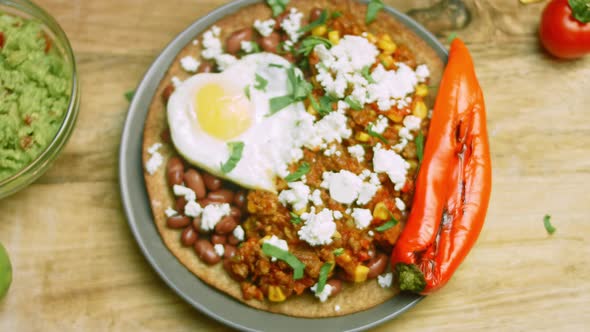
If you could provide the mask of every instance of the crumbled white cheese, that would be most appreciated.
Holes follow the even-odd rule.
[[[204,33],[202,41],[203,49],[200,55],[205,59],[213,59],[219,55],[223,53],[222,43],[219,37],[221,32],[220,28],[214,25],[212,28]]]
[[[318,286],[317,283],[310,288],[314,293],[317,298],[322,302],[325,302],[332,292],[332,286],[329,284],[325,284],[323,289],[321,293],[317,293],[316,291]]]
[[[241,41],[240,45],[242,50],[246,53],[252,53],[254,50],[254,43],[251,41]]]
[[[410,166],[408,162],[394,151],[382,149],[380,143],[374,147],[373,166],[376,173],[387,173],[390,179],[395,186],[394,189],[399,191],[405,185],[408,170]]]
[[[187,202],[196,200],[196,196],[195,192],[191,189],[187,187],[180,185],[174,185],[173,187],[173,191],[176,197],[177,196],[183,196]]]
[[[352,134],[352,130],[347,126],[348,118],[344,113],[338,112],[332,112],[325,116],[320,120],[314,123],[300,126],[301,130],[307,134],[304,138],[304,143],[307,148],[312,149],[319,147],[323,144],[328,144],[334,142],[342,142],[343,139],[348,139]]]
[[[406,205],[403,200],[399,199],[401,198],[396,197],[395,200],[395,204],[398,210],[402,212],[404,212],[406,209]]]
[[[219,221],[224,217],[230,215],[230,206],[227,202],[222,204],[210,204],[205,207],[202,212],[201,223],[201,229],[205,231],[209,231],[213,230]]]
[[[286,32],[292,42],[297,42],[299,38],[304,34],[300,31],[301,27],[301,21],[304,15],[295,8],[291,8],[289,13],[283,20],[281,24],[281,28]]]
[[[362,186],[363,182],[357,175],[347,170],[342,170],[338,173],[328,172],[323,172],[323,178],[322,187],[328,189],[330,194],[331,198],[340,203],[347,204],[351,204],[357,199]]]
[[[237,59],[236,57],[230,54],[221,54],[217,56],[216,55],[215,60],[217,64],[217,68],[221,71],[223,71],[238,60]]]
[[[278,198],[280,203],[284,205],[284,206],[291,205],[295,211],[303,210],[307,205],[310,193],[310,189],[305,183],[301,181],[287,183],[290,189],[281,191]]]
[[[171,79],[171,81],[174,87],[176,88],[182,83],[182,79],[181,81],[177,76],[173,76]]]
[[[199,44],[199,40],[197,39],[196,39],[192,41],[192,43],[195,47],[196,46]]]
[[[385,111],[396,105],[400,107],[402,103],[407,103],[404,98],[414,92],[418,80],[414,71],[410,67],[403,63],[397,63],[398,67],[396,71],[392,70],[388,71],[380,64],[375,68],[371,74],[375,82],[367,87],[367,91],[369,96],[369,100],[376,102],[380,110]]]
[[[364,148],[359,144],[351,146],[350,145],[347,149],[351,156],[355,157],[359,162],[362,162],[364,158],[365,152]]]
[[[333,215],[334,219],[341,219],[343,216],[343,214],[339,211],[333,211]]]
[[[421,120],[420,118],[413,115],[407,115],[404,119],[403,121],[404,127],[411,131],[420,129]]]
[[[430,76],[430,72],[428,66],[425,64],[420,64],[422,65],[418,65],[415,72],[418,79],[418,82],[422,83],[426,81],[426,79]]]
[[[163,163],[164,159],[162,155],[158,152],[158,149],[160,149],[162,145],[161,143],[155,143],[147,149],[148,154],[150,154],[150,158],[148,160],[145,165],[146,171],[151,175],[153,175]]]
[[[324,209],[320,212],[316,214],[313,207],[309,213],[304,213],[301,215],[301,219],[305,220],[305,224],[298,232],[299,238],[304,241],[308,242],[311,246],[324,245],[332,243],[332,237],[336,231],[336,225],[334,221],[332,211],[328,209]]]
[[[372,124],[372,131],[382,135],[389,125],[389,121],[388,118],[380,114],[377,118],[376,122]]]
[[[360,229],[364,229],[369,226],[372,221],[373,218],[370,210],[368,209],[354,208],[352,214],[356,228]]]
[[[309,200],[316,206],[321,206],[324,204],[321,198],[321,193],[319,189],[315,189],[310,196]]]
[[[188,201],[184,208],[185,212],[185,216],[186,215],[190,217],[197,217],[201,214],[203,210],[199,203],[193,200],[189,201]]]
[[[334,310],[337,312],[339,312],[341,309],[340,305],[335,305]]]
[[[285,40],[287,41],[284,41],[282,46],[283,50],[289,52],[293,52],[294,50],[294,42],[290,40]]]
[[[171,217],[176,215],[179,213],[174,209],[173,209],[170,207],[169,207],[165,210],[165,214],[167,217]]]
[[[289,251],[288,245],[286,241],[277,237],[276,235],[272,235],[270,238],[266,238],[263,242],[274,246],[285,251]],[[271,261],[274,262],[278,259],[274,257],[271,257]]]
[[[324,150],[324,153],[322,153],[326,156],[330,156],[334,155],[337,151],[337,147],[334,145],[332,145],[327,148],[329,149]]]
[[[374,236],[374,232],[371,230],[369,230],[368,233],[369,236],[373,237]]]
[[[232,233],[235,238],[240,241],[242,241],[244,240],[245,232],[241,225],[238,225],[233,231]]]
[[[389,272],[382,275],[379,275],[377,279],[379,285],[383,288],[387,288],[391,287],[393,278],[393,274],[390,272]]]
[[[254,23],[254,28],[259,32],[261,36],[266,37],[270,36],[274,29],[274,27],[276,23],[274,19],[269,19],[264,21],[256,20]]]
[[[214,250],[217,254],[218,256],[222,256],[224,255],[225,249],[223,244],[215,244],[214,246]]]
[[[186,56],[180,59],[180,63],[182,67],[185,71],[190,72],[192,73],[197,71],[200,64],[200,63],[197,59],[192,56]]]

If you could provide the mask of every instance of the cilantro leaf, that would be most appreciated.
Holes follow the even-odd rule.
[[[255,77],[256,83],[254,86],[254,88],[258,90],[265,91],[266,88],[268,84],[268,81],[258,74],[256,74]]]
[[[227,145],[230,152],[230,156],[228,160],[220,165],[222,172],[226,174],[232,171],[237,165],[241,158],[244,147],[244,143],[240,141],[235,142],[228,142]]]
[[[325,286],[330,272],[333,266],[333,263],[327,263],[329,262],[325,263],[324,263],[320,269],[319,276],[317,284],[316,293],[321,293],[323,290]]]
[[[298,168],[296,171],[286,176],[285,179],[287,182],[291,182],[299,180],[302,177],[310,171],[311,167],[308,162],[303,162]]]
[[[309,56],[313,50],[317,45],[322,44],[326,46],[326,48],[330,49],[332,47],[332,43],[327,39],[321,37],[315,36],[309,36],[302,40],[302,41],[297,52],[298,54],[302,54],[305,56]]]
[[[279,64],[272,63],[268,65],[269,67],[280,68],[286,68],[283,65]]]
[[[372,78],[370,71],[370,66],[365,66],[364,68],[363,66],[362,73],[361,71],[362,76],[366,79],[368,83],[373,84],[377,82]]]
[[[397,225],[399,222],[388,209],[389,216],[390,214],[390,218],[387,222],[376,228],[374,229],[379,232],[383,232]]]
[[[359,102],[354,100],[349,96],[347,96],[344,100],[353,110],[358,111],[362,110],[363,108],[363,107]]]
[[[303,33],[310,31],[313,29],[326,23],[328,16],[328,12],[325,8],[321,13],[319,18],[305,26],[299,29],[298,32]]]
[[[312,85],[295,72],[295,68],[296,67],[292,66],[287,69],[287,95],[278,97],[270,98],[270,113],[266,116],[270,116],[283,109],[291,104],[297,102],[302,101],[308,96],[312,89]]]
[[[416,138],[415,139],[416,150],[417,156],[419,163],[421,163],[423,159],[424,149],[424,136],[421,130],[419,132]]]
[[[387,139],[385,138],[380,134],[374,131],[373,130],[373,124],[369,124],[369,125],[367,128],[367,133],[371,136],[377,138],[383,142],[384,143],[389,145],[389,143]]]
[[[318,102],[313,95],[310,95],[310,102],[313,108],[322,116],[324,116],[328,114],[333,111],[332,104],[332,98],[326,95],[320,97],[319,104]]]
[[[287,251],[277,247],[265,242],[262,245],[262,250],[265,255],[273,257],[283,261],[293,268],[294,272],[293,277],[294,281],[302,278],[304,274],[305,264],[300,261],[297,257]]]
[[[131,102],[132,98],[133,99],[135,92],[134,90],[129,90],[131,91],[126,92],[124,95],[128,102]]]
[[[339,256],[343,254],[344,252],[344,248],[338,248],[333,251],[334,256]]]
[[[297,214],[293,212],[289,212],[290,214],[291,219],[291,223],[296,224],[300,224],[302,221],[301,217],[297,215]]]
[[[551,235],[554,233],[555,233],[556,229],[551,223],[551,216],[549,215],[545,215],[543,219],[545,230],[546,228],[547,233]]]
[[[289,0],[266,0],[266,2],[271,9],[273,14],[273,18],[278,16],[283,12],[285,11],[286,7],[289,2]]]
[[[375,20],[378,12],[382,9],[383,9],[384,5],[382,1],[380,0],[371,0],[368,6],[365,20],[367,25],[368,24],[369,24]]]
[[[332,19],[335,19],[341,17],[343,15],[342,12],[338,11],[334,11],[331,16]]]
[[[272,115],[283,109],[293,103],[294,101],[293,97],[289,95],[285,95],[285,96],[274,97],[270,99],[270,112],[268,116]]]
[[[251,99],[250,89],[250,85],[246,85],[244,89],[244,93],[249,100]]]
[[[569,4],[572,10],[572,13],[575,19],[583,23],[590,23],[590,2],[587,0],[568,0]]]

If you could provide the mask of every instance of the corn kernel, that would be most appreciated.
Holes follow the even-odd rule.
[[[355,135],[355,139],[361,142],[365,142],[369,141],[370,137],[367,133],[363,132],[357,132]]]
[[[414,106],[412,113],[415,116],[421,119],[425,119],[427,115],[428,111],[426,106],[424,102],[422,101],[417,101]]]
[[[307,206],[299,210],[294,211],[294,213],[295,213],[300,216],[304,213],[307,212]]]
[[[425,84],[418,84],[416,88],[416,95],[422,97],[426,97],[428,94],[429,90],[427,85]]]
[[[416,160],[409,159],[411,160],[407,160],[408,164],[409,164],[409,168],[410,170],[414,170],[417,169],[418,165],[418,164]]]
[[[334,45],[336,45],[339,43],[340,37],[340,32],[337,30],[333,30],[328,33],[328,38],[330,42]]]
[[[394,42],[388,41],[382,39],[378,41],[377,45],[383,52],[381,53],[385,54],[390,55],[394,53],[396,51],[397,47],[397,46]]]
[[[385,33],[383,33],[379,35],[379,40],[383,40],[385,41],[392,42],[392,40],[389,34]]]
[[[311,34],[314,36],[323,36],[326,34],[327,30],[327,29],[326,25],[320,25],[312,29]]]
[[[347,263],[351,261],[351,258],[349,254],[345,252],[336,258],[339,262]]]
[[[403,115],[398,112],[389,112],[387,115],[388,118],[395,123],[402,123],[403,119]]]
[[[378,56],[378,59],[383,65],[386,69],[390,69],[393,65],[394,64],[394,60],[392,56],[387,54],[383,54],[383,53]]]
[[[280,287],[275,285],[270,285],[268,291],[268,299],[273,302],[280,302],[285,301],[286,297]]]
[[[265,236],[258,241],[259,244],[263,244],[266,240],[270,240],[271,236],[269,235],[267,235]]]
[[[367,32],[366,33],[362,35],[371,43],[375,44],[377,41],[377,40],[376,36],[371,33]]]
[[[367,274],[368,276],[369,269],[367,266],[359,265],[355,267],[355,269],[353,278],[354,282],[364,282],[367,278]]]
[[[377,219],[384,220],[385,220],[389,219],[389,215],[390,213],[388,209],[384,203],[383,202],[379,202],[375,207],[373,211],[373,217]]]
[[[312,107],[314,106],[309,105],[307,109],[307,113],[308,113],[315,116],[316,114],[317,116],[317,111]]]
[[[397,131],[399,134],[399,131],[404,127],[400,124],[394,124],[393,127],[396,133]]]

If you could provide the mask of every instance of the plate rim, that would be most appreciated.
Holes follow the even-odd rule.
[[[255,328],[233,320],[226,314],[220,314],[186,293],[178,284],[179,280],[173,280],[177,271],[167,271],[163,266],[164,262],[155,258],[154,250],[165,249],[164,256],[172,256],[176,264],[171,263],[175,269],[180,265],[180,274],[190,274],[196,284],[200,284],[214,292],[220,297],[238,304],[237,310],[247,313],[255,313],[260,316],[272,316],[273,321],[288,323],[284,326],[300,331],[302,324],[327,331],[329,329],[352,331],[360,331],[375,327],[398,316],[414,306],[425,297],[409,294],[400,294],[389,300],[372,308],[348,315],[316,319],[287,316],[254,309],[234,299],[207,285],[182,265],[169,251],[162,242],[159,234],[155,228],[143,177],[143,168],[141,156],[143,137],[143,130],[140,135],[132,130],[135,126],[143,129],[150,104],[160,82],[178,53],[190,40],[220,19],[246,6],[261,2],[261,0],[236,0],[219,7],[200,17],[172,39],[153,61],[143,76],[128,109],[121,136],[118,171],[120,195],[127,223],[143,255],[153,269],[164,283],[186,302],[204,314],[221,323],[236,329],[247,331],[259,331],[259,326]],[[448,54],[447,50],[434,35],[408,16],[389,6],[385,6],[383,10],[410,29],[428,44],[446,64]],[[388,314],[380,315],[374,320],[354,326],[341,326],[339,322],[354,321],[356,317],[370,315],[378,309],[401,299],[403,304]],[[161,243],[150,244],[142,233],[141,226],[152,227]],[[137,201],[150,211],[144,226],[140,223],[136,207]],[[131,194],[140,190],[140,198]],[[358,0],[366,4],[369,0]],[[259,317],[259,321],[264,321],[263,317]],[[131,144],[134,148],[128,149]],[[159,247],[154,249],[153,244]],[[139,123],[134,119],[139,118]]]

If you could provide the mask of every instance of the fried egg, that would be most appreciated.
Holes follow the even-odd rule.
[[[167,116],[172,140],[179,153],[189,162],[215,175],[229,180],[250,189],[260,189],[275,192],[275,176],[286,176],[288,164],[302,157],[301,142],[303,138],[297,127],[308,115],[302,102],[294,103],[274,114],[270,114],[270,99],[288,94],[288,80],[287,71],[292,65],[282,57],[269,53],[258,53],[243,57],[221,73],[203,73],[192,76],[178,85],[169,99],[167,106]],[[224,173],[221,166],[229,160],[232,154],[231,143],[242,142],[243,146],[241,157],[230,172]],[[301,75],[297,68],[297,75]]]

